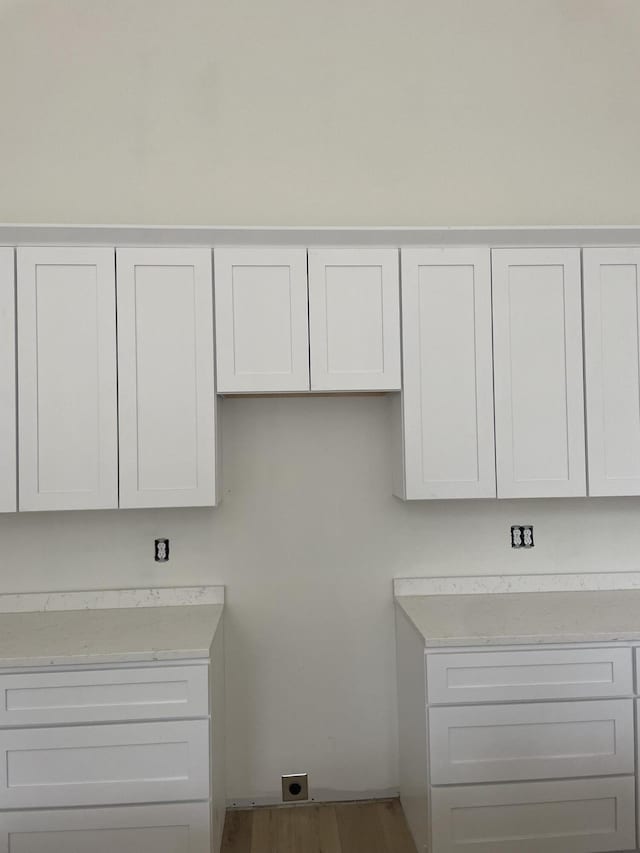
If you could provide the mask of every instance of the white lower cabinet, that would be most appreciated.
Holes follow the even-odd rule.
[[[7,730],[0,732],[0,800],[6,808],[60,807],[209,799],[209,753],[208,720],[181,721]]]
[[[433,813],[433,853],[460,853],[471,850],[475,853],[603,853],[607,851],[634,850],[636,845],[635,820],[635,782],[633,777],[524,783],[516,785],[469,786],[433,789],[431,797]]]
[[[224,680],[222,627],[217,628],[209,660],[114,665],[92,668],[56,667],[0,673],[0,817],[0,853],[219,853],[224,819]]]
[[[157,665],[152,667],[135,667],[118,669],[70,670],[41,673],[36,678],[30,673],[0,675],[0,726],[39,726],[81,723],[95,723],[208,717],[208,667],[203,665],[168,666]]]
[[[106,853],[196,853],[210,853],[209,808],[207,803],[187,803],[181,804],[92,809],[69,809],[28,812],[10,812],[0,815],[0,853]]]
[[[565,647],[426,649],[423,635],[398,610],[397,634],[401,801],[419,853],[598,853],[636,850],[636,766],[638,753],[635,730],[640,730],[640,702],[634,703],[632,646],[577,644]]]
[[[633,664],[628,648],[605,647],[601,648],[544,649],[527,651],[526,666],[522,667],[522,651],[456,652],[427,655],[427,672],[430,705],[444,705],[537,700],[595,699],[608,697],[629,696],[633,693]]]
[[[443,707],[429,709],[429,725],[431,776],[432,785],[562,778],[634,773],[634,736],[633,703],[631,699],[553,703],[541,702],[531,704],[449,708]]]

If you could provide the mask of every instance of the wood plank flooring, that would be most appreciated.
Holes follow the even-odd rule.
[[[416,853],[399,801],[394,799],[368,802],[344,803],[228,811],[225,822],[222,853]]]

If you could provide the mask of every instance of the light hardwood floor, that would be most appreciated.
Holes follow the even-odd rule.
[[[381,801],[300,806],[288,808],[262,808],[251,810],[229,811],[226,817],[222,853],[417,853],[409,833],[399,801],[395,799]]]

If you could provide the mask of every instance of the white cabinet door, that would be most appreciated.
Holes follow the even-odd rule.
[[[19,248],[17,256],[19,446],[19,510],[97,509],[117,507],[117,451],[116,332],[114,250],[106,248]]]
[[[600,853],[635,849],[636,843],[634,777],[621,777],[495,785],[433,788],[431,793],[432,815],[432,853],[466,853],[471,850],[475,853]]]
[[[209,720],[168,722],[142,722],[127,724],[60,726],[49,728],[6,729],[0,732],[0,803],[4,809],[124,804],[200,800],[208,800],[210,795]]]
[[[526,704],[449,707],[429,708],[429,729],[431,784],[436,785],[458,784],[633,774],[635,766],[633,699],[625,699],[559,703],[545,702]]]
[[[14,270],[14,250],[9,248],[0,248],[0,512],[15,512],[17,508],[17,483],[16,408],[15,345],[15,293]]]
[[[429,704],[447,705],[480,702],[493,702],[615,697],[631,696],[633,692],[633,666],[631,649],[614,647],[592,648],[577,647],[569,649],[548,649],[476,652],[428,653],[426,658]]]
[[[98,853],[211,853],[208,802],[143,806],[111,807],[96,809],[67,809],[44,811],[5,812],[0,819],[0,853]]]
[[[585,362],[589,494],[594,496],[609,495],[640,495],[640,274],[640,249],[615,249],[588,249],[583,251]]]
[[[394,249],[338,249],[311,249],[308,254],[309,274],[309,321],[311,376],[311,389],[318,391],[379,391],[399,390],[401,385],[398,252]]]
[[[580,253],[578,249],[506,249],[492,251],[496,453],[498,498],[525,497],[585,496],[586,488],[582,353],[582,327]]]
[[[488,249],[408,249],[401,252],[403,356],[403,408],[404,486],[396,491],[403,498],[479,498],[496,496],[494,446],[490,258]]]
[[[117,250],[117,265],[120,479],[120,507],[213,506],[216,502],[216,401],[215,397],[211,252],[207,249],[150,248]]]
[[[178,666],[154,666],[90,670],[72,669],[68,671],[13,673],[0,674],[0,726],[20,726],[49,725],[199,717],[207,717],[209,712],[208,689],[208,667],[204,665]]]
[[[258,248],[236,249],[224,248],[214,250],[217,375],[218,393],[268,393],[309,391],[308,299],[307,294],[307,258],[305,249],[287,248]]]

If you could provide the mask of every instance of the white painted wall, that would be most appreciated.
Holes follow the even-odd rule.
[[[634,0],[171,0],[0,0],[0,120],[0,220],[193,224],[638,224],[640,118],[638,114],[640,7]]]
[[[476,0],[313,0],[56,0],[0,0],[0,221],[291,224],[638,224],[640,117],[635,107],[640,86],[640,7],[635,0]],[[277,796],[280,773],[309,770],[314,793],[384,791],[397,786],[392,580],[395,576],[469,572],[570,571],[638,569],[640,499],[402,504],[391,497],[388,402],[384,397],[343,398],[227,400],[223,408],[225,497],[221,509],[67,513],[0,517],[0,590],[13,591],[146,584],[227,583],[228,592],[229,793],[233,797]],[[507,528],[515,522],[536,524],[536,549],[512,553]],[[171,563],[158,567],[151,558],[154,537],[171,537]]]

